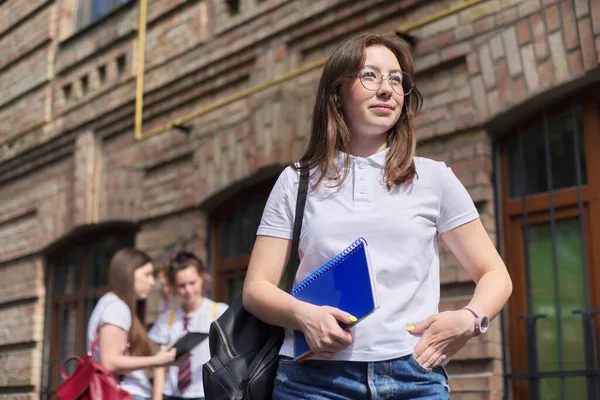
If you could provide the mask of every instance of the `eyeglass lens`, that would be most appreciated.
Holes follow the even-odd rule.
[[[401,71],[383,75],[383,79],[388,80],[393,90],[398,94],[407,96],[412,91],[414,84],[411,77],[408,73]],[[382,74],[375,70],[365,68],[358,74],[362,85],[368,90],[377,91],[382,83]]]

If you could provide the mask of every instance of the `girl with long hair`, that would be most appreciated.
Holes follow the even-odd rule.
[[[463,185],[444,163],[416,156],[416,135],[413,123],[423,99],[413,81],[414,69],[409,50],[396,38],[364,33],[350,37],[334,50],[324,67],[318,88],[307,146],[298,163],[285,169],[276,183],[266,204],[249,264],[243,292],[244,305],[250,312],[268,323],[288,328],[288,334],[281,349],[273,399],[355,399],[378,398],[411,399],[449,399],[448,378],[443,366],[469,339],[486,331],[490,320],[499,314],[512,290],[512,284],[504,264],[483,226],[473,202]],[[380,307],[347,332],[338,323],[350,324],[357,319],[343,310],[299,301],[277,287],[290,252],[300,169],[304,168],[310,172],[310,182],[300,239],[301,262],[295,280],[296,284],[360,237],[367,239]],[[441,238],[476,283],[475,292],[467,308],[439,313],[440,285],[438,242]],[[303,331],[314,357],[300,363],[294,362],[292,329]]]
[[[171,292],[179,298],[180,306],[163,312],[158,318],[149,333],[150,339],[158,344],[165,346],[171,346],[180,338],[188,332],[201,332],[208,333],[211,323],[225,312],[228,307],[225,303],[217,303],[206,297],[211,290],[212,279],[205,264],[192,252],[180,251],[172,258],[165,271],[165,276]],[[211,358],[207,338],[192,350],[189,359],[179,362],[177,366],[171,366],[166,372],[164,368],[156,370],[153,399],[178,400],[204,400],[204,392],[202,376],[202,366]]]
[[[88,348],[103,367],[118,376],[122,383],[121,387],[130,393],[135,400],[149,399],[151,395],[151,387],[145,370],[171,364],[175,358],[175,350],[162,350],[153,355],[145,328],[136,313],[136,301],[145,299],[154,285],[153,266],[151,260],[144,252],[130,248],[123,248],[115,253],[109,266],[109,277],[110,291],[100,298],[90,317],[87,330]],[[98,342],[94,349],[90,348],[94,342]]]

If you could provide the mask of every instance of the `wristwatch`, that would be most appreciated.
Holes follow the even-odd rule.
[[[472,313],[475,317],[475,334],[478,335],[482,334],[486,332],[489,326],[489,317],[482,312],[476,307],[472,305],[468,305],[463,308]]]

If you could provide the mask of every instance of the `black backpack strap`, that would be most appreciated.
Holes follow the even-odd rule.
[[[285,291],[289,293],[292,289],[294,280],[300,263],[299,253],[298,250],[304,212],[308,189],[309,177],[309,170],[305,165],[300,170],[300,179],[297,197],[296,208],[290,256],[284,274]]]

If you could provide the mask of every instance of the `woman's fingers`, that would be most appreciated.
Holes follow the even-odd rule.
[[[416,357],[417,362],[422,366],[426,368],[431,368],[432,358],[433,357],[435,353],[435,349],[431,347],[429,347],[423,351],[418,357]]]

